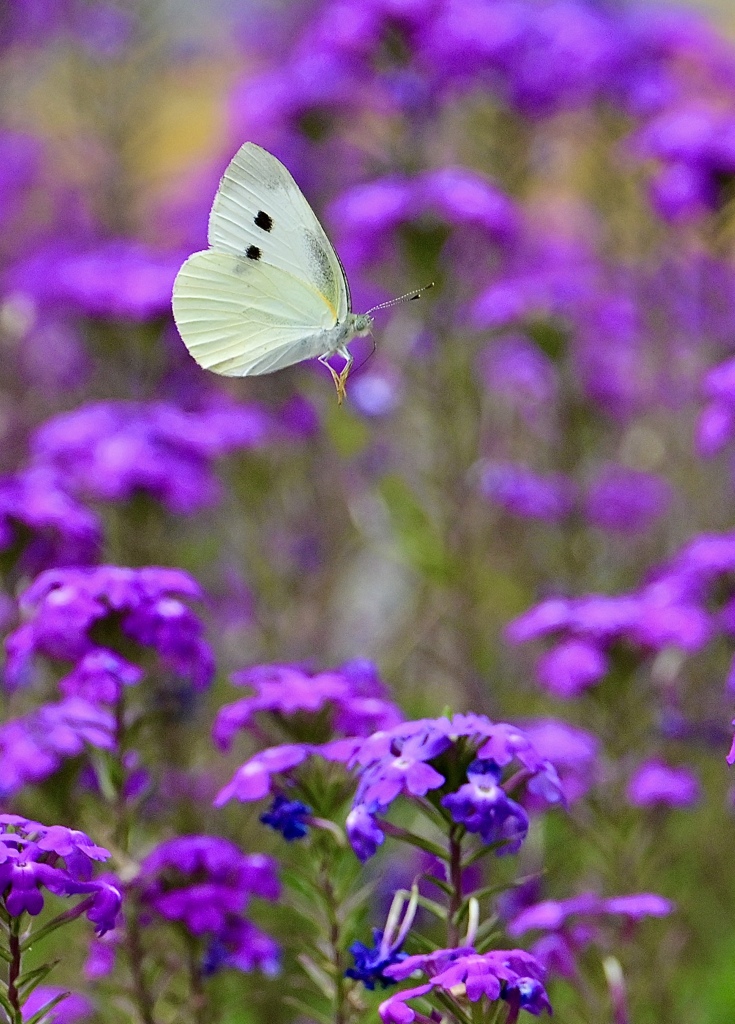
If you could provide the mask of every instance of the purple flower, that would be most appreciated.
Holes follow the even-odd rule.
[[[589,487],[585,501],[585,511],[590,522],[603,529],[623,533],[636,533],[644,531],[658,518],[665,514],[671,502],[672,494],[670,487],[664,480],[652,474],[640,472],[621,466],[611,465],[604,467]]]
[[[64,760],[80,755],[87,746],[108,751],[114,747],[115,724],[111,713],[77,695],[55,704],[45,704],[24,716],[0,725],[0,757],[4,766],[0,783],[0,795],[7,797],[22,790],[25,786],[38,784],[56,772]]]
[[[363,859],[371,856],[383,838],[376,815],[385,813],[392,802],[401,794],[410,798],[437,797],[455,819],[466,821],[471,831],[478,831],[487,843],[507,839],[512,843],[525,832],[525,812],[505,796],[498,784],[502,770],[517,760],[525,771],[529,790],[550,804],[561,800],[560,781],[551,764],[539,757],[523,731],[504,723],[494,723],[481,715],[456,715],[451,719],[446,718],[411,721],[374,734],[359,744],[349,764],[358,776],[358,787],[347,823],[347,830],[357,854]],[[462,751],[465,775],[450,788],[447,777],[458,778],[458,748]],[[473,762],[472,777],[468,774]]]
[[[23,1005],[23,1014],[24,1020],[28,1020],[50,1002],[62,993],[66,993],[66,997],[43,1019],[48,1024],[75,1024],[92,1016],[94,1012],[94,1006],[88,998],[78,993],[69,993],[61,987],[45,986],[40,986],[33,990]]]
[[[594,783],[598,772],[599,740],[590,733],[558,720],[545,719],[523,723],[523,730],[530,740],[540,757],[547,759],[553,764],[559,774],[566,803],[570,805],[582,798]]]
[[[258,800],[278,791],[275,787],[274,776],[289,775],[312,756],[317,756],[331,761],[344,763],[351,757],[360,741],[356,739],[348,739],[318,746],[307,744],[290,744],[264,749],[239,767],[231,781],[217,793],[214,803],[218,808],[233,798],[246,802]]]
[[[596,644],[583,640],[573,639],[562,643],[541,657],[537,665],[537,675],[540,683],[551,693],[563,699],[572,699],[577,697],[589,687],[599,682],[609,670],[608,660]]]
[[[84,833],[58,826],[48,827],[15,815],[0,815],[0,898],[8,914],[13,918],[25,912],[32,916],[38,915],[44,907],[43,887],[55,895],[64,896],[82,895],[88,897],[76,906],[95,924],[96,932],[101,935],[113,927],[121,902],[120,892],[108,882],[90,880],[93,864],[109,857],[108,851],[94,845]]]
[[[213,731],[214,740],[220,748],[228,750],[238,730],[257,730],[256,717],[267,712],[277,715],[279,719],[292,719],[295,728],[305,714],[322,719],[322,729],[325,710],[329,712],[330,726],[326,739],[335,734],[360,736],[369,734],[378,729],[391,727],[401,720],[401,713],[395,705],[386,699],[386,691],[373,664],[366,662],[354,661],[325,672],[311,672],[299,666],[279,665],[261,665],[235,673],[232,678],[235,684],[252,688],[255,694],[223,707],[218,714]],[[315,741],[314,725],[310,723],[308,737]]]
[[[544,969],[532,955],[522,950],[493,950],[481,955],[469,947],[439,950],[430,954],[409,957],[400,963],[386,968],[384,972],[390,979],[403,980],[419,970],[428,976],[428,983],[396,993],[380,1005],[379,1014],[384,1024],[409,1024],[416,1019],[416,1012],[407,1004],[411,999],[427,995],[433,991],[441,992],[445,999],[478,1002],[484,998],[491,1002],[502,1000],[509,1004],[510,1012],[506,1019],[510,1022],[515,1021],[521,1008],[537,1017],[545,1010],[550,1013],[551,1007],[543,985]]]
[[[426,173],[421,177],[418,193],[421,205],[426,209],[437,214],[450,223],[475,225],[483,229],[492,239],[500,244],[512,242],[518,234],[520,225],[519,214],[513,201],[487,178],[477,172],[461,167],[448,167]]]
[[[491,393],[505,396],[509,403],[531,424],[536,424],[541,415],[555,400],[558,388],[557,372],[552,361],[538,346],[522,335],[512,335],[495,340],[481,352],[478,364],[484,385]]]
[[[17,570],[23,575],[34,575],[43,569],[63,565],[83,565],[97,562],[102,546],[102,526],[98,517],[74,499],[62,485],[62,476],[53,469],[36,467],[0,479],[0,550],[7,550],[20,541],[23,545]]]
[[[210,976],[222,968],[227,967],[246,972],[259,971],[269,977],[277,975],[280,969],[280,948],[277,942],[246,919],[231,914],[227,919],[221,932],[209,939],[202,963],[202,970],[205,976]]]
[[[634,894],[604,899],[593,893],[588,893],[563,901],[544,901],[521,912],[508,926],[508,933],[514,937],[531,930],[553,931],[560,928],[572,917],[599,918],[603,920],[610,915],[620,915],[632,921],[637,921],[646,916],[662,917],[672,913],[675,908],[673,903],[657,894],[649,893]]]
[[[121,642],[126,638],[157,650],[166,669],[189,681],[195,690],[208,687],[214,671],[213,655],[202,638],[203,624],[180,598],[199,598],[201,593],[197,584],[187,573],[177,569],[148,567],[134,569],[115,566],[101,566],[96,568],[48,570],[40,575],[21,597],[21,607],[27,620],[7,638],[6,685],[16,686],[26,678],[34,654],[76,662],[100,650],[90,634],[104,621],[119,623]]]
[[[33,459],[37,465],[49,467],[61,474],[67,486],[79,494],[109,501],[128,501],[138,492],[148,493],[176,514],[192,514],[215,503],[219,497],[219,485],[213,473],[213,464],[217,458],[235,450],[261,447],[269,438],[273,428],[268,415],[256,406],[216,405],[192,413],[164,402],[146,404],[109,402],[92,404],[49,420],[38,429],[32,443]]]
[[[230,841],[213,836],[190,835],[178,837],[160,844],[142,863],[139,881],[142,901],[167,920],[179,923],[195,937],[207,939],[207,949],[204,962],[206,972],[211,973],[220,966],[233,966],[243,970],[262,968],[272,974],[277,964],[277,948],[271,939],[258,931],[243,915],[252,895],[273,901],[279,898],[280,891],[275,862],[262,854],[244,854]]]
[[[15,284],[38,300],[70,306],[90,316],[128,319],[143,321],[167,315],[170,310],[170,298],[175,276],[187,253],[156,252],[141,242],[126,240],[112,240],[85,251],[70,251],[53,254],[49,251],[46,259],[29,266],[23,279],[18,279]]]
[[[502,769],[492,761],[475,760],[467,768],[467,782],[456,791],[443,797],[441,801],[442,806],[448,808],[454,821],[463,824],[469,833],[478,833],[485,844],[499,844],[498,854],[514,853],[518,851],[526,837],[529,825],[528,816],[522,807],[508,797],[500,784]]]
[[[346,832],[351,845],[356,855],[360,861],[366,861],[376,853],[379,846],[383,844],[385,836],[373,812],[365,804],[355,804],[347,816],[345,824]]]
[[[685,768],[673,768],[659,761],[652,760],[640,765],[628,784],[626,795],[629,802],[635,806],[651,806],[688,807],[696,803],[700,795],[698,781],[691,771]]]
[[[143,670],[110,650],[103,648],[95,648],[84,655],[71,672],[59,681],[59,689],[65,696],[82,698],[93,703],[114,704],[119,701],[124,687],[138,684],[144,677]]]
[[[480,490],[484,497],[512,514],[526,518],[537,519],[550,523],[558,523],[570,513],[573,503],[573,482],[559,474],[543,476],[524,466],[511,463],[486,461],[482,464],[480,474]]]
[[[311,808],[300,801],[291,801],[279,794],[275,798],[268,811],[260,815],[259,820],[275,830],[281,833],[286,841],[293,841],[305,837],[308,832],[308,822],[311,816]]]

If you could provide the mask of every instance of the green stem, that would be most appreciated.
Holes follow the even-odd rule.
[[[451,888],[451,892],[448,911],[448,948],[458,946],[459,938],[460,910],[463,899],[462,876],[462,850],[461,846],[462,826],[453,826],[449,838],[449,877]]]
[[[145,955],[141,939],[138,912],[138,908],[132,897],[127,916],[126,914],[125,942],[133,983],[134,996],[138,1009],[141,1021],[145,1024],[156,1024],[153,1008],[153,999],[147,985],[143,967]]]
[[[346,1006],[346,990],[344,973],[345,967],[342,945],[341,927],[338,912],[339,903],[331,877],[329,857],[325,855],[321,861],[319,872],[319,880],[326,913],[328,928],[328,944],[330,953],[331,965],[334,971],[334,1024],[347,1024],[349,1018]]]
[[[12,920],[9,938],[10,963],[8,970],[8,977],[7,990],[8,998],[13,1014],[12,1024],[22,1024],[23,1016],[21,995],[17,983],[21,974],[22,956],[20,933],[20,925],[21,917]]]

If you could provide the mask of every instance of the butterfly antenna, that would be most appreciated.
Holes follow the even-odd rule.
[[[377,305],[366,311],[366,314],[394,306],[403,302],[416,300],[426,291],[434,287],[434,281],[417,290],[412,291],[401,296]]]

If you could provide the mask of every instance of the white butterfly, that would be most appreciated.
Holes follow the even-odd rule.
[[[273,156],[253,143],[245,143],[231,161],[220,183],[209,218],[208,250],[191,255],[180,269],[173,288],[173,311],[176,325],[191,355],[203,367],[231,377],[268,373],[316,356],[332,373],[340,405],[353,358],[346,347],[353,338],[370,334],[373,322],[370,312],[358,315],[351,312],[349,286],[339,257],[288,170]],[[326,360],[336,353],[346,361],[339,375]]]

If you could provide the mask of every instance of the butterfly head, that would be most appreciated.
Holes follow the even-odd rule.
[[[374,321],[372,316],[365,314],[353,314],[352,318],[351,333],[356,337],[364,337],[371,333]]]

